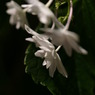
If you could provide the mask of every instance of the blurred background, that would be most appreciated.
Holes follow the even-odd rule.
[[[10,16],[6,14],[6,8],[7,10],[6,3],[7,2],[11,1],[9,0],[0,0],[0,95],[37,95],[38,92],[39,94],[40,95],[51,95],[49,91],[44,87],[40,85],[35,84],[29,75],[25,73],[25,69],[24,62],[25,51],[29,43],[25,41],[25,38],[29,36],[28,35],[25,30],[24,32],[22,29],[18,30],[15,29],[15,26],[11,26],[9,23],[9,18]],[[24,0],[14,0],[20,4],[24,3]],[[36,26],[37,20],[36,22],[32,20],[34,24],[31,26],[35,28]]]
[[[73,0],[74,6],[74,13],[72,21],[70,26],[70,30],[72,30],[79,34],[80,38],[81,46],[82,46],[88,51],[88,55],[86,56],[81,55],[76,53],[70,58],[64,53],[64,55],[63,56],[63,52],[64,51],[60,52],[61,57],[64,62],[64,66],[65,65],[69,75],[69,77],[68,79],[62,78],[62,80],[58,77],[57,79],[57,75],[54,80],[56,85],[57,83],[58,89],[59,87],[64,95],[95,95],[95,5],[94,0]],[[25,31],[21,29],[17,30],[16,31],[15,26],[11,26],[9,23],[9,18],[10,16],[6,14],[7,7],[6,6],[6,2],[8,2],[11,0],[0,0],[0,95],[29,95],[27,94],[36,95],[46,95],[52,95],[48,90],[46,87],[42,86],[39,84],[35,84],[30,75],[26,74],[25,72],[25,68],[24,61],[25,53],[26,49],[29,44],[29,42],[26,42],[25,39],[26,38],[30,36]],[[35,29],[38,24],[38,20],[37,17],[28,15],[30,23],[32,29]],[[58,16],[59,14],[59,16],[65,13],[63,11],[63,6],[61,6],[60,9]],[[24,0],[14,0],[19,4],[21,4],[25,3]],[[46,2],[49,0],[42,0],[40,1]],[[56,79],[61,80],[61,81],[58,82]],[[63,87],[60,87],[60,83],[61,85]],[[67,6],[65,3],[65,7]]]

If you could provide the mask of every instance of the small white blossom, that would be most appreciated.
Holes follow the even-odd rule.
[[[10,24],[14,25],[15,23],[16,25],[16,29],[19,29],[20,27],[24,28],[24,24],[28,24],[26,17],[26,15],[24,11],[22,9],[16,2],[12,1],[11,1],[7,3],[6,2],[7,8],[8,6],[7,12],[10,16],[10,21],[9,19]]]
[[[21,6],[27,10],[27,12],[34,14],[32,15],[37,15],[41,23],[45,24],[46,25],[50,24],[50,22],[52,22],[56,23],[56,25],[60,26],[58,27],[63,27],[63,26],[57,19],[54,15],[52,11],[47,7],[49,5],[45,6],[45,4],[44,4],[38,0],[30,0],[32,1],[29,0],[30,3],[31,1],[31,4],[26,4]]]
[[[39,57],[44,58],[43,65],[44,66],[46,66],[47,70],[49,67],[49,74],[52,78],[54,75],[54,73],[56,69],[60,72],[58,73],[60,73],[67,78],[68,76],[64,66],[63,65],[61,60],[59,56],[55,50],[54,48],[50,48],[48,51],[48,47],[46,50],[46,47],[41,47],[40,46],[41,50],[39,50],[36,52],[35,53],[36,56]]]
[[[49,29],[51,28],[44,28],[42,29],[50,38],[53,44],[58,45],[56,46],[60,46],[61,45],[62,47],[62,44],[65,49],[66,52],[70,57],[72,53],[72,49],[74,49],[76,52],[84,54],[87,54],[87,51],[80,46],[78,45],[79,39],[78,35],[76,33],[69,31],[68,30],[72,17],[73,9],[72,0],[70,0],[70,9],[68,10],[70,10],[68,19],[66,25],[62,27],[57,27],[57,29],[54,29],[54,25],[53,28]]]
[[[49,7],[53,1],[54,0],[50,0],[44,5],[48,7]],[[40,1],[38,0],[26,0],[26,2],[30,4],[36,1]]]
[[[31,7],[29,3],[29,6],[28,4],[26,5],[22,5],[22,7],[26,7],[28,10],[27,11],[32,13],[33,14],[37,15],[41,23],[45,24],[49,24],[51,22],[51,18],[54,16],[53,13],[48,9],[50,8],[47,8],[44,4],[37,0],[30,0],[32,1],[29,0],[30,3],[31,1]],[[29,7],[29,8],[28,9],[28,7]]]
[[[47,36],[40,34],[36,32],[31,29],[26,25],[25,24],[25,29],[29,34],[33,35],[31,39],[31,36],[30,38],[26,38],[26,40],[32,42],[37,43],[35,44],[39,47],[43,47],[43,46],[48,48],[52,48],[52,46],[54,47],[52,44],[51,46],[52,42],[51,44],[47,39],[49,38]]]
[[[63,76],[68,77],[67,73],[64,66],[63,65],[61,60],[58,54],[55,49],[55,48],[52,43],[51,43],[44,37],[40,35],[42,34],[39,34],[30,29],[28,26],[25,26],[26,32],[27,30],[29,34],[29,30],[32,35],[33,35],[32,38],[28,38],[25,40],[29,40],[28,41],[36,43],[36,45],[42,50],[37,50],[39,51],[35,52],[35,56],[39,57],[44,58],[43,65],[44,66],[46,66],[47,70],[49,67],[49,74],[52,78],[54,75],[54,73],[57,67],[58,70],[60,74],[61,73]]]
[[[44,34],[40,34],[31,29],[26,25],[25,24],[25,29],[29,34],[33,35],[32,38],[38,36],[44,39],[48,39],[49,37],[48,36]]]
[[[63,46],[65,49],[66,52],[70,57],[72,53],[72,49],[74,49],[76,52],[84,54],[87,54],[87,51],[78,45],[79,39],[78,35],[76,33],[69,31],[64,28],[60,29],[62,28],[57,29],[43,28],[44,29],[40,29],[45,32],[46,32],[47,35],[50,36],[52,43],[56,45],[56,46],[63,45]]]

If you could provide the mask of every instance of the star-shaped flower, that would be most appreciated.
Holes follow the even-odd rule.
[[[24,28],[24,24],[28,24],[26,17],[26,15],[22,8],[15,2],[13,0],[11,1],[7,3],[6,2],[7,8],[8,6],[7,12],[10,16],[10,21],[9,19],[10,24],[14,25],[15,23],[16,25],[16,29],[19,29],[20,27]]]
[[[46,28],[42,28],[44,29],[40,29],[45,32],[47,36],[48,35],[49,36],[53,44],[57,45],[55,46],[63,45],[63,46],[65,49],[66,52],[70,57],[72,53],[72,49],[74,49],[76,52],[84,54],[87,54],[87,51],[80,46],[78,45],[79,39],[78,35],[76,33],[69,31],[64,28],[54,29]]]
[[[45,5],[46,4],[44,4],[38,0],[31,0],[30,2],[30,0],[28,1],[32,4],[24,4],[21,6],[27,10],[27,12],[34,14],[32,15],[37,15],[41,23],[46,24],[44,25],[48,25],[52,22],[56,23],[56,25],[60,26],[58,27],[63,27],[63,26],[57,19],[54,15],[52,11],[47,7],[48,5],[48,3],[46,7]],[[51,0],[51,2],[52,2],[52,1]]]
[[[29,30],[33,36],[31,37],[33,38],[29,38],[25,39],[28,40],[28,41],[36,43],[36,45],[42,50],[37,50],[39,51],[35,52],[35,56],[39,57],[44,58],[43,65],[44,66],[46,66],[47,70],[49,67],[49,74],[52,78],[54,75],[54,73],[56,69],[56,67],[59,72],[59,74],[60,72],[63,76],[68,77],[67,73],[64,66],[63,65],[61,60],[56,50],[55,49],[55,48],[52,43],[48,41],[45,37],[41,36],[42,35],[35,32],[35,34],[33,30],[32,30],[27,26],[25,26],[26,32],[27,30],[29,34]]]
[[[27,8],[27,11],[32,13],[33,14],[37,15],[41,23],[45,24],[49,24],[51,22],[51,18],[54,16],[53,13],[48,9],[50,8],[47,8],[44,4],[37,0],[34,1],[34,0],[33,1],[31,0],[31,4],[27,5],[29,4],[25,5],[22,5],[22,7]]]
[[[36,56],[39,57],[44,58],[43,65],[44,66],[46,66],[47,70],[49,67],[49,74],[52,78],[54,75],[54,73],[56,69],[57,69],[59,73],[60,73],[67,78],[68,76],[64,66],[63,65],[61,60],[57,52],[56,52],[54,48],[50,48],[49,50],[49,48],[42,46],[44,47],[39,47],[42,49],[40,50],[39,50],[36,52],[35,53]]]

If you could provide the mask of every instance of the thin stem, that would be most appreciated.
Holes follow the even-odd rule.
[[[69,5],[69,16],[65,27],[66,31],[69,27],[72,17],[73,11],[73,7],[72,0],[70,0],[69,3],[68,7]]]
[[[32,7],[32,5],[30,4],[26,5],[25,3],[25,5],[21,5],[22,8],[24,8],[23,11],[26,12],[28,12],[26,11]]]
[[[55,51],[58,52],[61,47],[61,44],[60,47],[59,45]]]
[[[54,15],[53,19],[53,23],[54,21],[56,25],[58,28],[64,28],[64,25],[60,22],[58,20]]]
[[[54,29],[55,25],[54,21],[51,28],[52,29]]]
[[[50,6],[53,1],[54,0],[49,0],[46,4],[45,6],[48,7]]]

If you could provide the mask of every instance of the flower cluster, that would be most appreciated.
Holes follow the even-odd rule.
[[[56,69],[57,69],[59,73],[60,73],[67,78],[68,76],[68,75],[58,53],[57,53],[61,46],[64,48],[68,56],[71,56],[72,54],[72,50],[74,50],[79,53],[83,54],[87,54],[87,51],[80,46],[78,45],[79,39],[78,35],[75,33],[68,30],[69,28],[70,23],[72,18],[73,9],[72,0],[70,0],[68,1],[70,6],[69,7],[69,14],[66,25],[64,25],[58,21],[58,20],[54,14],[49,8],[50,4],[54,1],[52,0],[50,0],[46,3],[48,4],[44,4],[38,0],[26,0],[28,4],[25,4],[21,5],[21,8],[16,2],[12,1],[8,2],[7,5],[8,8],[7,13],[11,15],[10,20],[10,24],[16,24],[16,27],[17,29],[21,27],[25,29],[28,33],[32,35],[32,37],[28,38],[26,38],[26,40],[32,42],[36,44],[36,48],[37,47],[41,50],[39,50],[35,52],[35,56],[44,59],[44,60],[42,64],[44,67],[45,65],[48,70],[49,68],[49,74],[52,78],[54,75],[54,73]],[[37,15],[38,18],[41,23],[44,24],[44,27],[39,29],[45,33],[41,34],[40,34],[36,32],[28,27],[28,23],[26,17],[26,12],[29,13],[31,13],[33,15]],[[59,46],[58,47],[56,50],[55,46]],[[52,27],[48,26],[51,24],[52,24]]]
[[[16,29],[19,29],[20,27],[24,28],[24,25],[27,24],[28,24],[26,17],[26,15],[24,11],[16,2],[12,1],[11,1],[6,4],[8,8],[7,13],[12,16],[10,16],[10,22],[9,20],[10,24],[14,25],[15,23],[16,25]]]

